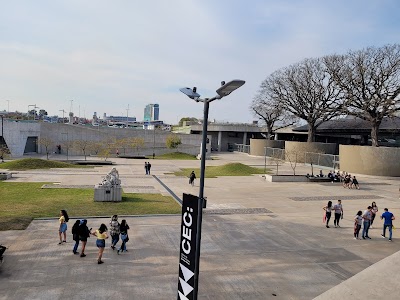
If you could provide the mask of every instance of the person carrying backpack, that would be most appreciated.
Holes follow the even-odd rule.
[[[190,183],[193,187],[194,183],[195,178],[196,180],[196,176],[193,170],[189,176],[189,185]]]
[[[82,243],[82,247],[80,257],[84,257],[86,256],[84,252],[85,252],[86,242],[87,244],[87,238],[90,237],[91,228],[90,230],[87,226],[87,220],[85,219],[84,218],[81,222],[81,223],[78,230],[79,238],[79,239]]]
[[[81,221],[77,219],[72,228],[73,241],[74,239],[75,243],[75,244],[73,248],[73,252],[74,254],[78,254],[77,250],[79,245],[79,228]]]

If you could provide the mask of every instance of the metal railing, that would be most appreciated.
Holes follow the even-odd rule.
[[[249,154],[250,152],[250,145],[239,144],[235,144],[236,149],[235,151],[241,152]]]
[[[266,157],[270,157],[282,160],[285,160],[285,149],[277,148],[268,147],[264,147],[264,154]]]
[[[326,154],[307,152],[305,152],[305,163],[306,165],[310,165],[321,166],[331,168],[334,170],[340,169],[339,156],[339,155]]]

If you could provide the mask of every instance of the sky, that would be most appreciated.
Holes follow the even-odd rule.
[[[291,0],[252,0],[248,1],[230,0],[115,0],[111,1],[97,0],[18,0],[14,1],[0,0],[0,111],[5,110],[27,112],[29,105],[35,105],[49,114],[63,116],[60,110],[71,111],[77,116],[91,118],[94,112],[98,114],[133,116],[143,121],[144,107],[150,103],[158,103],[160,107],[160,119],[169,124],[175,124],[183,117],[203,118],[203,104],[194,102],[178,90],[182,87],[197,87],[197,92],[203,97],[213,97],[221,82],[236,79],[246,80],[246,84],[228,96],[210,104],[209,119],[226,122],[251,122],[258,119],[250,111],[249,106],[261,83],[272,72],[306,58],[315,57],[361,49],[365,47],[399,43],[400,35],[399,0],[355,0],[351,1]]]

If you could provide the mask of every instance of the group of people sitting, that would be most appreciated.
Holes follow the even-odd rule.
[[[331,179],[332,182],[343,182],[343,187],[346,188],[352,189],[353,188],[359,189],[359,184],[357,178],[356,180],[356,176],[350,176],[352,175],[344,171],[341,174],[340,170],[335,173],[334,171],[330,171],[327,177]],[[322,173],[322,169],[320,172],[320,177],[323,177]]]

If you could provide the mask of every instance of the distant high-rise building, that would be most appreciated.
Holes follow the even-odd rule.
[[[147,122],[154,121],[158,121],[159,119],[159,104],[147,104],[144,110],[144,121]]]

